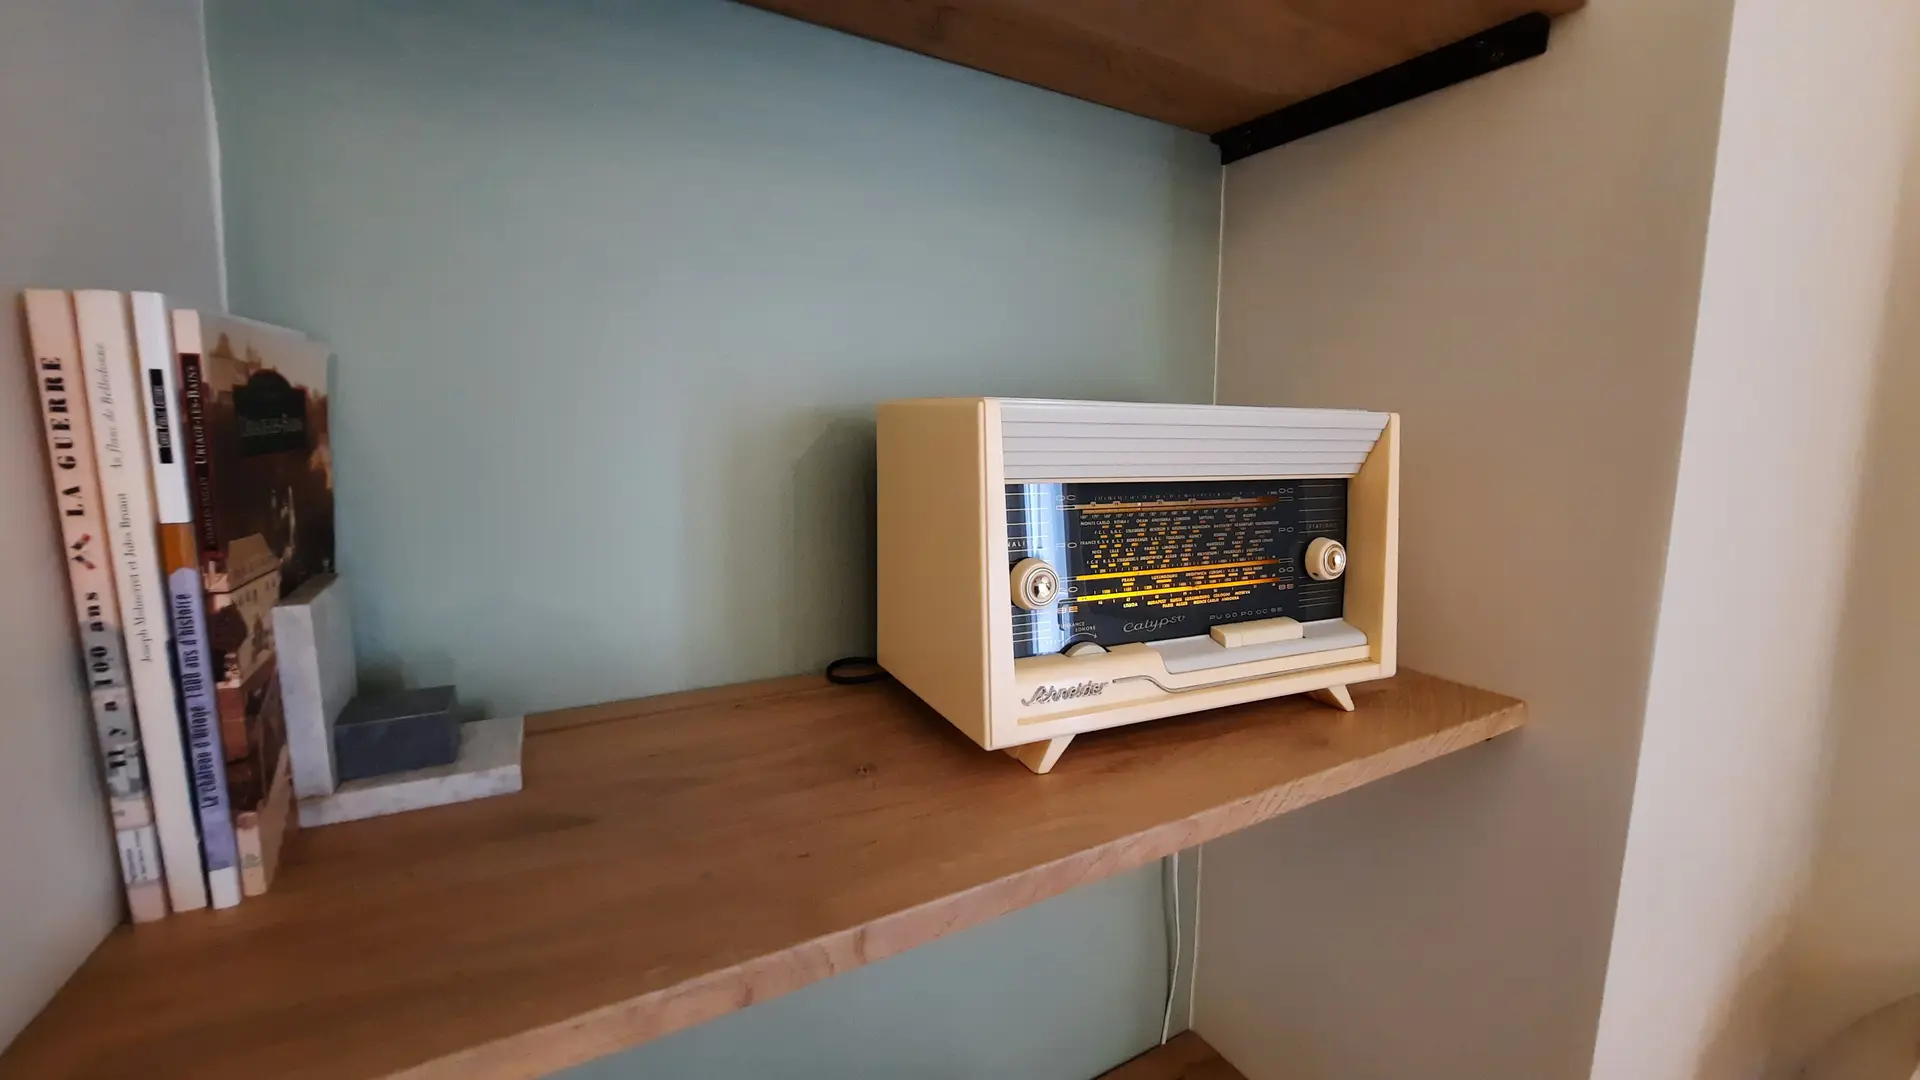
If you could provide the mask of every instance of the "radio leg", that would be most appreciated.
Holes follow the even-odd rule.
[[[1308,692],[1311,698],[1323,704],[1349,712],[1353,712],[1356,706],[1346,685],[1335,685],[1330,687]]]
[[[1053,768],[1072,739],[1073,735],[1069,735],[1008,748],[1004,751],[1014,757],[1036,774],[1045,774]]]

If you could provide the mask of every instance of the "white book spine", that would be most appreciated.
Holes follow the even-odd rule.
[[[190,524],[192,520],[187,464],[180,443],[173,342],[169,316],[163,296],[149,292],[135,292],[130,295],[130,308],[140,371],[140,388],[148,422],[144,428],[149,464],[152,470],[155,514],[160,524]]]
[[[92,712],[130,913],[134,922],[150,922],[166,917],[166,894],[127,673],[101,502],[72,301],[65,291],[34,289],[23,294],[32,349],[30,360],[49,453],[48,461]]]
[[[95,447],[132,690],[147,767],[147,777],[169,897],[176,912],[206,908],[208,897],[170,658],[169,606],[157,542],[140,395],[137,388],[125,297],[118,292],[87,290],[73,294]]]
[[[151,471],[173,637],[173,653],[180,705],[184,713],[189,768],[212,907],[235,907],[241,900],[241,877],[217,714],[203,590],[193,526],[187,464],[180,438],[179,398],[176,387],[174,346],[165,299],[158,293],[134,292],[130,297],[134,335],[140,370],[139,385],[145,412],[146,460]]]

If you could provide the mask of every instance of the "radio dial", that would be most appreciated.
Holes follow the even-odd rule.
[[[1331,581],[1341,577],[1347,566],[1347,551],[1340,542],[1326,537],[1315,538],[1309,545],[1306,554],[1306,569],[1311,578],[1321,581]]]
[[[1051,605],[1057,598],[1059,591],[1059,577],[1053,567],[1042,559],[1029,557],[1022,560],[1013,567],[1011,575],[1011,594],[1014,605],[1026,610],[1037,610]]]

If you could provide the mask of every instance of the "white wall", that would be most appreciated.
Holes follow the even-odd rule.
[[[19,289],[31,285],[161,288],[197,305],[218,302],[218,259],[199,6],[194,0],[21,0],[0,5],[0,243],[0,291],[14,320]],[[0,561],[10,568],[0,579],[0,702],[0,912],[0,1045],[9,1040],[121,916],[122,902],[75,651],[74,633],[21,336],[9,328],[0,338],[0,507]]]
[[[1815,1045],[1882,1003],[1920,991],[1920,722],[1915,722],[1914,658],[1920,655],[1920,503],[1920,423],[1920,307],[1913,298],[1920,295],[1920,138],[1909,143],[1903,215],[1888,294],[1872,425],[1856,523],[1853,561],[1839,636],[1839,657],[1830,707],[1830,795],[1812,880],[1790,932],[1785,995],[1774,1020],[1776,1073],[1787,1076]]]
[[[1908,0],[1737,0],[1733,24],[1706,261],[1667,572],[1618,912],[1593,1073],[1596,1080],[1713,1080],[1754,1075],[1767,1055],[1771,1005],[1792,904],[1804,886],[1822,800],[1828,708],[1873,380],[1882,340],[1903,167],[1912,126],[1920,7]]]
[[[1603,0],[1557,24],[1546,56],[1229,167],[1224,244],[1220,394],[1222,402],[1391,408],[1404,413],[1402,663],[1527,698],[1533,722],[1524,732],[1208,846],[1195,1027],[1254,1080],[1561,1080],[1586,1074],[1591,1059],[1650,665],[1695,322],[1731,3],[1727,0]],[[1506,566],[1483,573],[1485,544],[1497,544]]]

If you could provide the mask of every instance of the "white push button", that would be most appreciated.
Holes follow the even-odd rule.
[[[1297,620],[1286,617],[1253,621],[1212,627],[1209,633],[1213,640],[1224,647],[1231,648],[1300,639],[1304,636],[1304,628]]]

